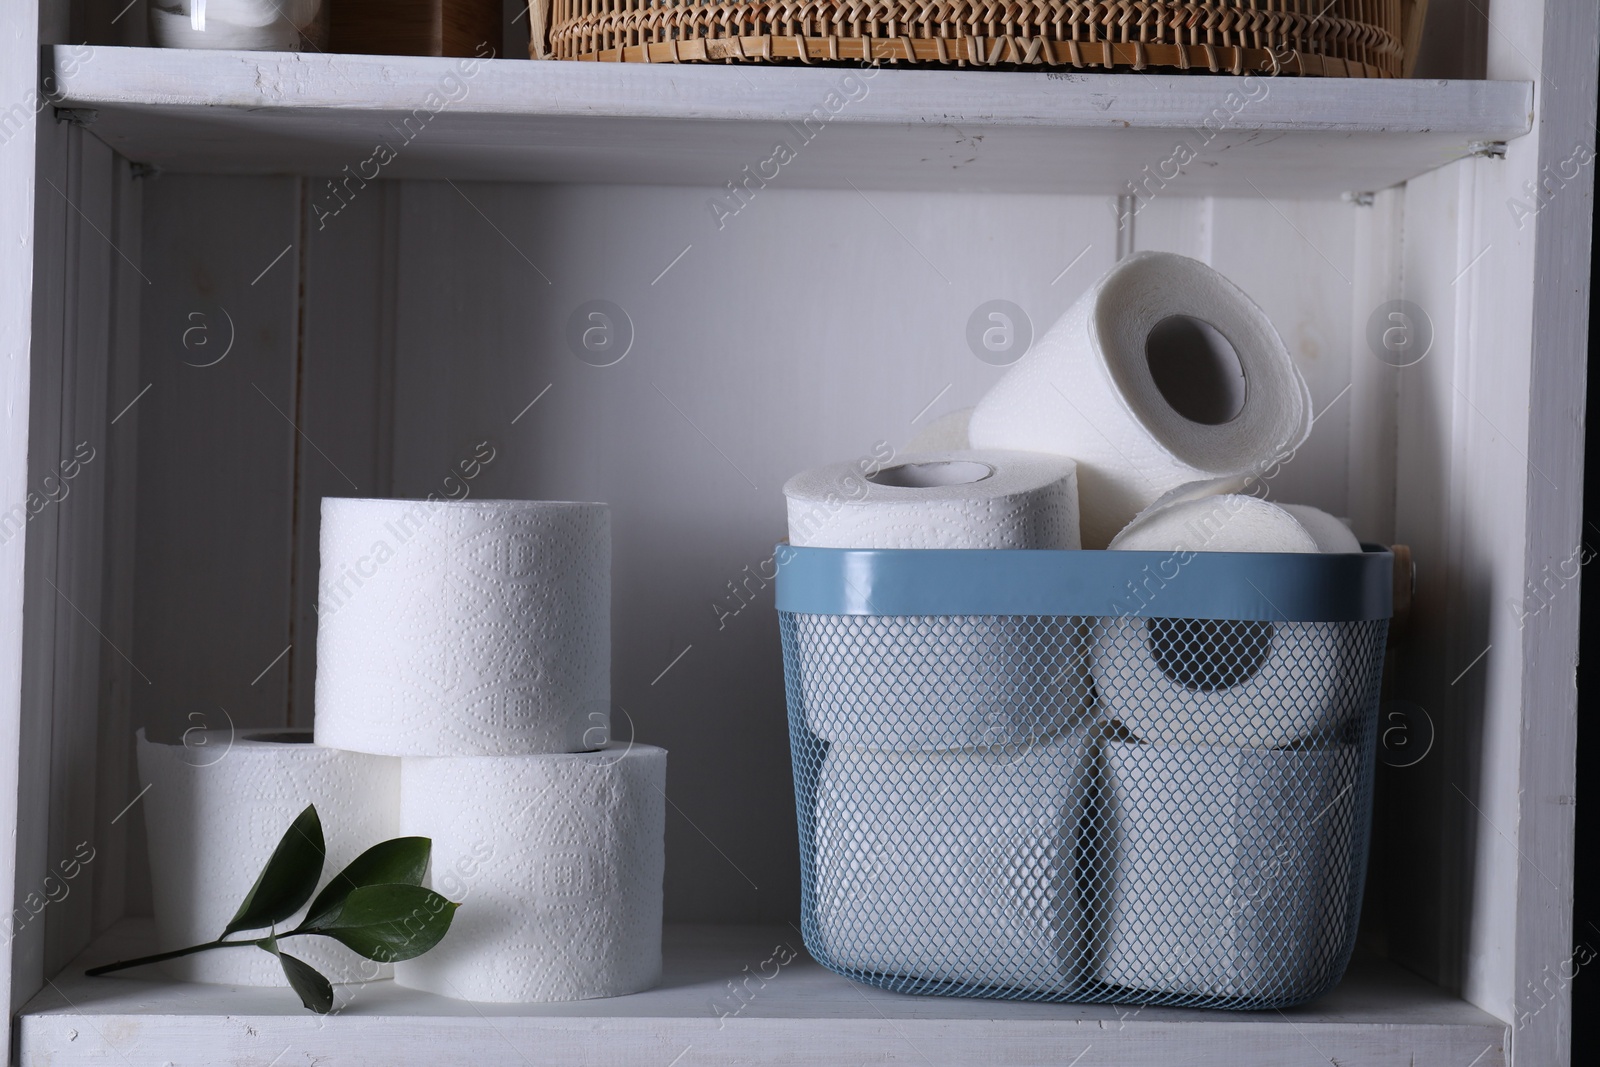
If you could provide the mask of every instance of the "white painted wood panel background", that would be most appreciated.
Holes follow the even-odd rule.
[[[105,477],[106,485],[102,612],[99,622],[100,686],[94,768],[96,826],[107,829],[98,835],[97,860],[104,864],[96,873],[93,930],[96,934],[130,909],[149,911],[143,821],[131,809],[140,791],[133,754],[126,740],[134,729],[133,698],[135,688],[146,685],[124,650],[133,648],[138,474],[139,403],[148,382],[140,372],[140,316],[148,280],[134,267],[142,258],[142,184],[126,161],[118,160],[106,242],[121,254],[111,258],[108,280],[95,290],[106,294],[112,326],[108,340]],[[74,772],[82,777],[88,769],[80,766]]]
[[[134,581],[134,635],[129,657],[144,684],[134,686],[134,722],[173,742],[190,726],[241,727],[283,724],[287,705],[287,673],[278,657],[289,644],[293,537],[296,372],[299,329],[299,258],[288,251],[297,239],[298,181],[258,177],[227,186],[181,179],[146,186],[142,270],[148,277],[141,320],[140,378],[149,388],[138,402],[139,463]]]
[[[68,132],[67,175],[60,184],[68,225],[62,284],[61,395],[56,449],[34,449],[30,465],[40,470],[40,484],[61,483],[61,499],[53,515],[57,558],[53,583],[54,633],[47,636],[55,654],[49,696],[40,706],[91,707],[98,703],[101,650],[93,622],[103,617],[102,560],[105,525],[105,453],[110,452],[106,376],[112,309],[110,301],[82,300],[78,294],[99,292],[111,274],[110,262],[117,254],[95,229],[112,227],[114,188],[118,175],[108,148],[75,130]],[[79,842],[89,840],[96,813],[96,785],[80,779],[81,755],[95,750],[97,722],[81,714],[53,724],[48,732],[49,749],[38,770],[48,769],[51,785],[47,833],[52,874],[61,879],[60,861],[73,854]],[[92,928],[93,881],[50,906],[59,910],[46,927],[45,962],[47,969],[79,952]],[[49,424],[40,417],[35,427]]]
[[[399,262],[397,215],[401,188],[384,182],[339,215],[347,224],[318,229],[309,211],[299,214],[302,227],[292,255],[299,256],[305,278],[296,421],[305,434],[296,441],[295,494],[294,617],[290,635],[294,645],[284,661],[290,677],[292,725],[312,726],[316,625],[318,518],[322,496],[390,496],[391,489],[394,330]],[[323,451],[322,441],[337,449],[337,457]]]
[[[22,796],[43,798],[25,810],[16,828],[17,892],[8,941],[20,996],[82,949],[93,933],[122,913],[127,826],[112,821],[132,795],[118,762],[127,760],[127,689],[122,654],[131,644],[115,618],[126,598],[106,597],[105,552],[119,545],[116,501],[125,499],[121,489],[107,493],[113,464],[132,474],[131,438],[111,424],[108,372],[112,350],[128,351],[141,295],[117,279],[136,276],[137,235],[128,230],[139,209],[128,166],[79,129],[53,123],[40,129],[40,197],[35,220],[49,253],[40,259],[33,312],[33,374],[28,486],[44,504],[27,526],[27,669],[23,674],[18,766]],[[61,866],[83,846],[96,854],[73,878],[63,878]],[[114,755],[101,756],[115,730]]]

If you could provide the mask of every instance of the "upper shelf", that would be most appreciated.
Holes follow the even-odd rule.
[[[756,66],[609,64],[97,47],[89,53],[58,45],[44,56],[58,74],[59,107],[94,110],[80,115],[107,144],[130,159],[179,172],[341,174],[348,166],[352,181],[384,177],[659,184],[777,183],[786,186],[1114,194],[1327,196],[1389,187],[1468,154],[1475,142],[1507,141],[1530,130],[1533,89],[1527,82],[1407,81],[1140,74],[1096,74]]]

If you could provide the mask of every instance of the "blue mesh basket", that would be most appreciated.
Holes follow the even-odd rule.
[[[1307,1002],[1338,983],[1353,948],[1366,865],[1380,673],[1391,602],[1392,555],[1381,548],[1350,555],[948,550],[840,550],[779,546],[777,584],[802,861],[804,942],[819,963],[854,980],[906,993],[1259,1009]]]

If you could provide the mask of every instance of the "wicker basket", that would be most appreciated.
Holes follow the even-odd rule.
[[[1346,77],[1402,77],[1410,73],[1426,0],[1188,0],[805,0],[530,0],[533,58],[642,62],[718,61],[888,63],[950,66],[1142,69],[1154,67],[1239,74],[1259,72]]]

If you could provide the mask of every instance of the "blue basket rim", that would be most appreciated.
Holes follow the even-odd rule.
[[[1392,617],[1393,555],[1385,545],[1363,544],[1363,552],[1342,554],[969,549],[843,549],[799,547],[780,542],[776,551],[776,607],[782,612],[828,615],[893,616],[1110,616],[1294,622],[1353,622]]]

